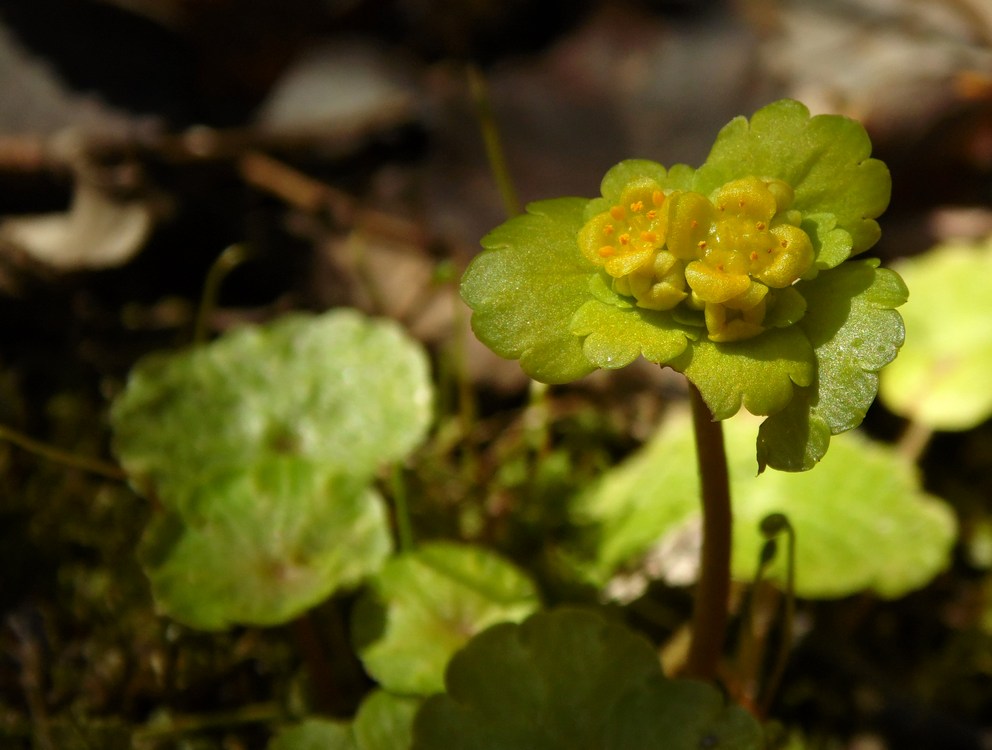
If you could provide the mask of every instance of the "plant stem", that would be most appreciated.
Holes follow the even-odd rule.
[[[226,248],[218,257],[211,266],[206,277],[194,326],[193,339],[193,344],[200,344],[205,343],[208,335],[208,318],[216,309],[221,284],[229,273],[248,259],[250,253],[244,245],[235,244]]]
[[[0,440],[8,441],[22,449],[56,463],[73,468],[78,469],[110,479],[120,481],[127,480],[127,475],[125,471],[115,465],[97,459],[80,456],[27,436],[7,426],[0,425]]]
[[[698,389],[690,382],[689,387],[700,481],[703,522],[700,572],[692,618],[692,636],[686,668],[686,676],[712,681],[717,677],[719,659],[722,652],[728,615],[732,518],[730,501],[729,480],[721,422],[714,420]]]
[[[506,214],[510,217],[520,214],[522,210],[509,171],[502,147],[499,131],[497,127],[485,78],[482,72],[477,66],[471,65],[468,69],[469,84],[490,167],[499,190]]]

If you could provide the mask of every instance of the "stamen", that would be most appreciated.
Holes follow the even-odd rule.
[[[605,225],[602,231],[604,236],[610,236],[614,233],[615,229],[614,225],[609,224]]]
[[[630,236],[627,232],[619,236],[619,241],[621,245],[628,245],[630,241]]]
[[[599,256],[604,258],[609,257],[615,255],[616,251],[614,247],[607,245],[599,248],[597,252]]]
[[[643,201],[636,201],[630,205],[630,210],[635,213],[640,212],[643,208]]]
[[[649,210],[646,214],[647,218],[653,220],[657,218],[657,211],[653,209]]]
[[[647,242],[652,243],[656,241],[657,237],[654,232],[646,231],[642,231],[640,236],[643,241]]]
[[[659,190],[655,190],[652,195],[652,201],[655,206],[661,206],[665,199],[665,195]]]
[[[623,207],[619,206],[615,206],[610,209],[610,214],[615,220],[619,221],[624,219],[625,213]]]

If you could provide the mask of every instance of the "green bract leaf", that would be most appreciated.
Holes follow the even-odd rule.
[[[386,688],[397,693],[425,695],[442,690],[444,670],[451,656],[474,634],[497,622],[521,620],[538,608],[539,603],[534,583],[514,566],[483,548],[437,543],[422,546],[413,552],[391,559],[371,582],[371,593],[361,601],[356,611],[354,630],[360,657],[370,675]]]
[[[812,280],[798,285],[808,304],[808,312],[798,324],[814,348],[817,365],[817,379],[784,409],[766,420],[758,435],[758,465],[791,471],[808,470],[825,454],[830,436],[852,429],[861,423],[877,392],[879,370],[894,359],[904,339],[903,320],[893,308],[904,303],[908,293],[901,279],[892,271],[877,268],[877,260],[868,259],[849,262]]]
[[[522,368],[535,379],[550,383],[571,381],[596,369],[582,354],[581,340],[572,334],[570,324],[573,314],[589,297],[590,277],[597,271],[582,258],[577,248],[576,235],[583,222],[582,216],[586,201],[572,197],[529,204],[526,214],[513,218],[486,236],[481,243],[487,249],[471,263],[461,282],[461,295],[473,310],[472,328],[480,340],[501,356],[520,359]]]
[[[844,596],[868,589],[884,597],[898,597],[924,585],[946,566],[955,537],[954,513],[941,500],[923,493],[914,469],[889,448],[851,433],[839,437],[815,474],[771,473],[755,476],[755,464],[750,452],[754,434],[754,419],[738,418],[724,423],[734,509],[733,576],[741,581],[753,580],[763,538],[759,532],[760,520],[770,513],[785,513],[796,531],[796,591],[801,597],[822,598]],[[647,571],[625,581],[633,585],[650,577],[678,576],[677,569],[694,566],[698,556],[699,490],[690,425],[685,415],[670,419],[645,449],[606,477],[601,484],[577,502],[576,519],[596,522],[600,532],[593,577],[607,578],[634,561],[645,559]],[[772,570],[773,577],[784,578],[784,560],[778,560]],[[617,578],[614,584],[618,592],[625,579]]]
[[[881,161],[870,158],[871,144],[863,127],[852,119],[835,115],[819,115],[811,118],[808,109],[798,101],[784,100],[770,104],[757,112],[749,119],[738,117],[722,129],[704,165],[697,171],[693,189],[707,194],[733,179],[748,175],[782,179],[793,188],[795,195],[793,207],[817,228],[813,234],[818,268],[831,268],[850,256],[868,249],[879,240],[880,230],[875,219],[886,209],[890,198],[891,180],[887,167]]]
[[[336,473],[334,469],[295,457],[280,457],[257,463],[248,470],[216,477],[190,492],[182,508],[156,516],[146,530],[139,553],[160,612],[200,629],[220,629],[235,624],[271,625],[286,622],[325,598],[340,587],[352,585],[379,569],[392,547],[382,500],[363,481]]]
[[[478,635],[452,659],[446,676],[447,694],[428,698],[415,719],[413,750],[449,750],[453,748],[572,750],[639,750],[662,746],[668,750],[695,750],[706,746],[740,750],[758,749],[761,745],[760,727],[740,707],[726,707],[717,689],[702,683],[666,680],[661,673],[658,658],[650,643],[620,625],[611,624],[588,612],[562,610],[535,614],[520,625],[500,624]]]
[[[773,414],[786,406],[792,398],[794,385],[809,385],[813,374],[813,353],[807,340],[799,330],[792,328],[774,329],[752,340],[722,344],[700,340],[681,358],[671,364],[674,368],[683,372],[698,388],[715,419],[720,420],[728,418],[737,413],[742,405],[753,414],[762,415]]]
[[[268,745],[268,750],[360,750],[355,740],[352,726],[348,723],[316,718],[310,718],[294,726],[280,730]]]
[[[430,421],[432,396],[427,359],[421,347],[392,322],[371,320],[353,311],[335,311],[318,317],[290,315],[266,326],[239,329],[208,345],[177,354],[154,355],[138,363],[112,409],[115,451],[134,482],[145,492],[157,494],[167,504],[215,476],[284,455],[306,457],[350,474],[368,477],[382,463],[401,458],[421,440]]]
[[[897,361],[883,372],[880,394],[887,407],[897,414],[938,430],[967,430],[992,417],[992,390],[989,386],[992,366],[992,296],[989,289],[992,276],[992,239],[982,245],[952,244],[937,247],[924,255],[901,261],[897,269],[914,291],[911,300],[903,310],[907,331],[906,343]]]

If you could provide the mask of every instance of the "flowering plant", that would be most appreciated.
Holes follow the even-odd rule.
[[[808,470],[825,454],[830,436],[858,426],[877,391],[877,371],[893,359],[904,337],[901,318],[894,310],[908,295],[900,278],[873,259],[851,259],[872,247],[881,235],[876,219],[888,205],[892,182],[885,164],[870,157],[871,144],[861,124],[838,115],[811,116],[803,104],[785,99],[766,106],[748,119],[737,117],[721,130],[705,163],[696,170],[682,164],[667,168],[647,160],[622,161],[604,175],[600,199],[562,198],[537,202],[487,235],[482,242],[485,249],[467,268],[460,291],[473,311],[472,326],[478,338],[503,357],[517,358],[528,375],[547,383],[568,382],[599,368],[617,369],[641,357],[683,373],[698,390],[714,419],[723,420],[743,408],[766,417],[758,436],[758,464],[786,470]]]

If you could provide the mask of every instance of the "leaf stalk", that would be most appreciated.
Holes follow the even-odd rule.
[[[703,522],[700,572],[692,616],[692,634],[685,671],[686,676],[711,681],[717,678],[719,661],[723,647],[728,617],[732,523],[728,472],[722,425],[719,421],[715,421],[696,386],[688,382],[700,481]]]

